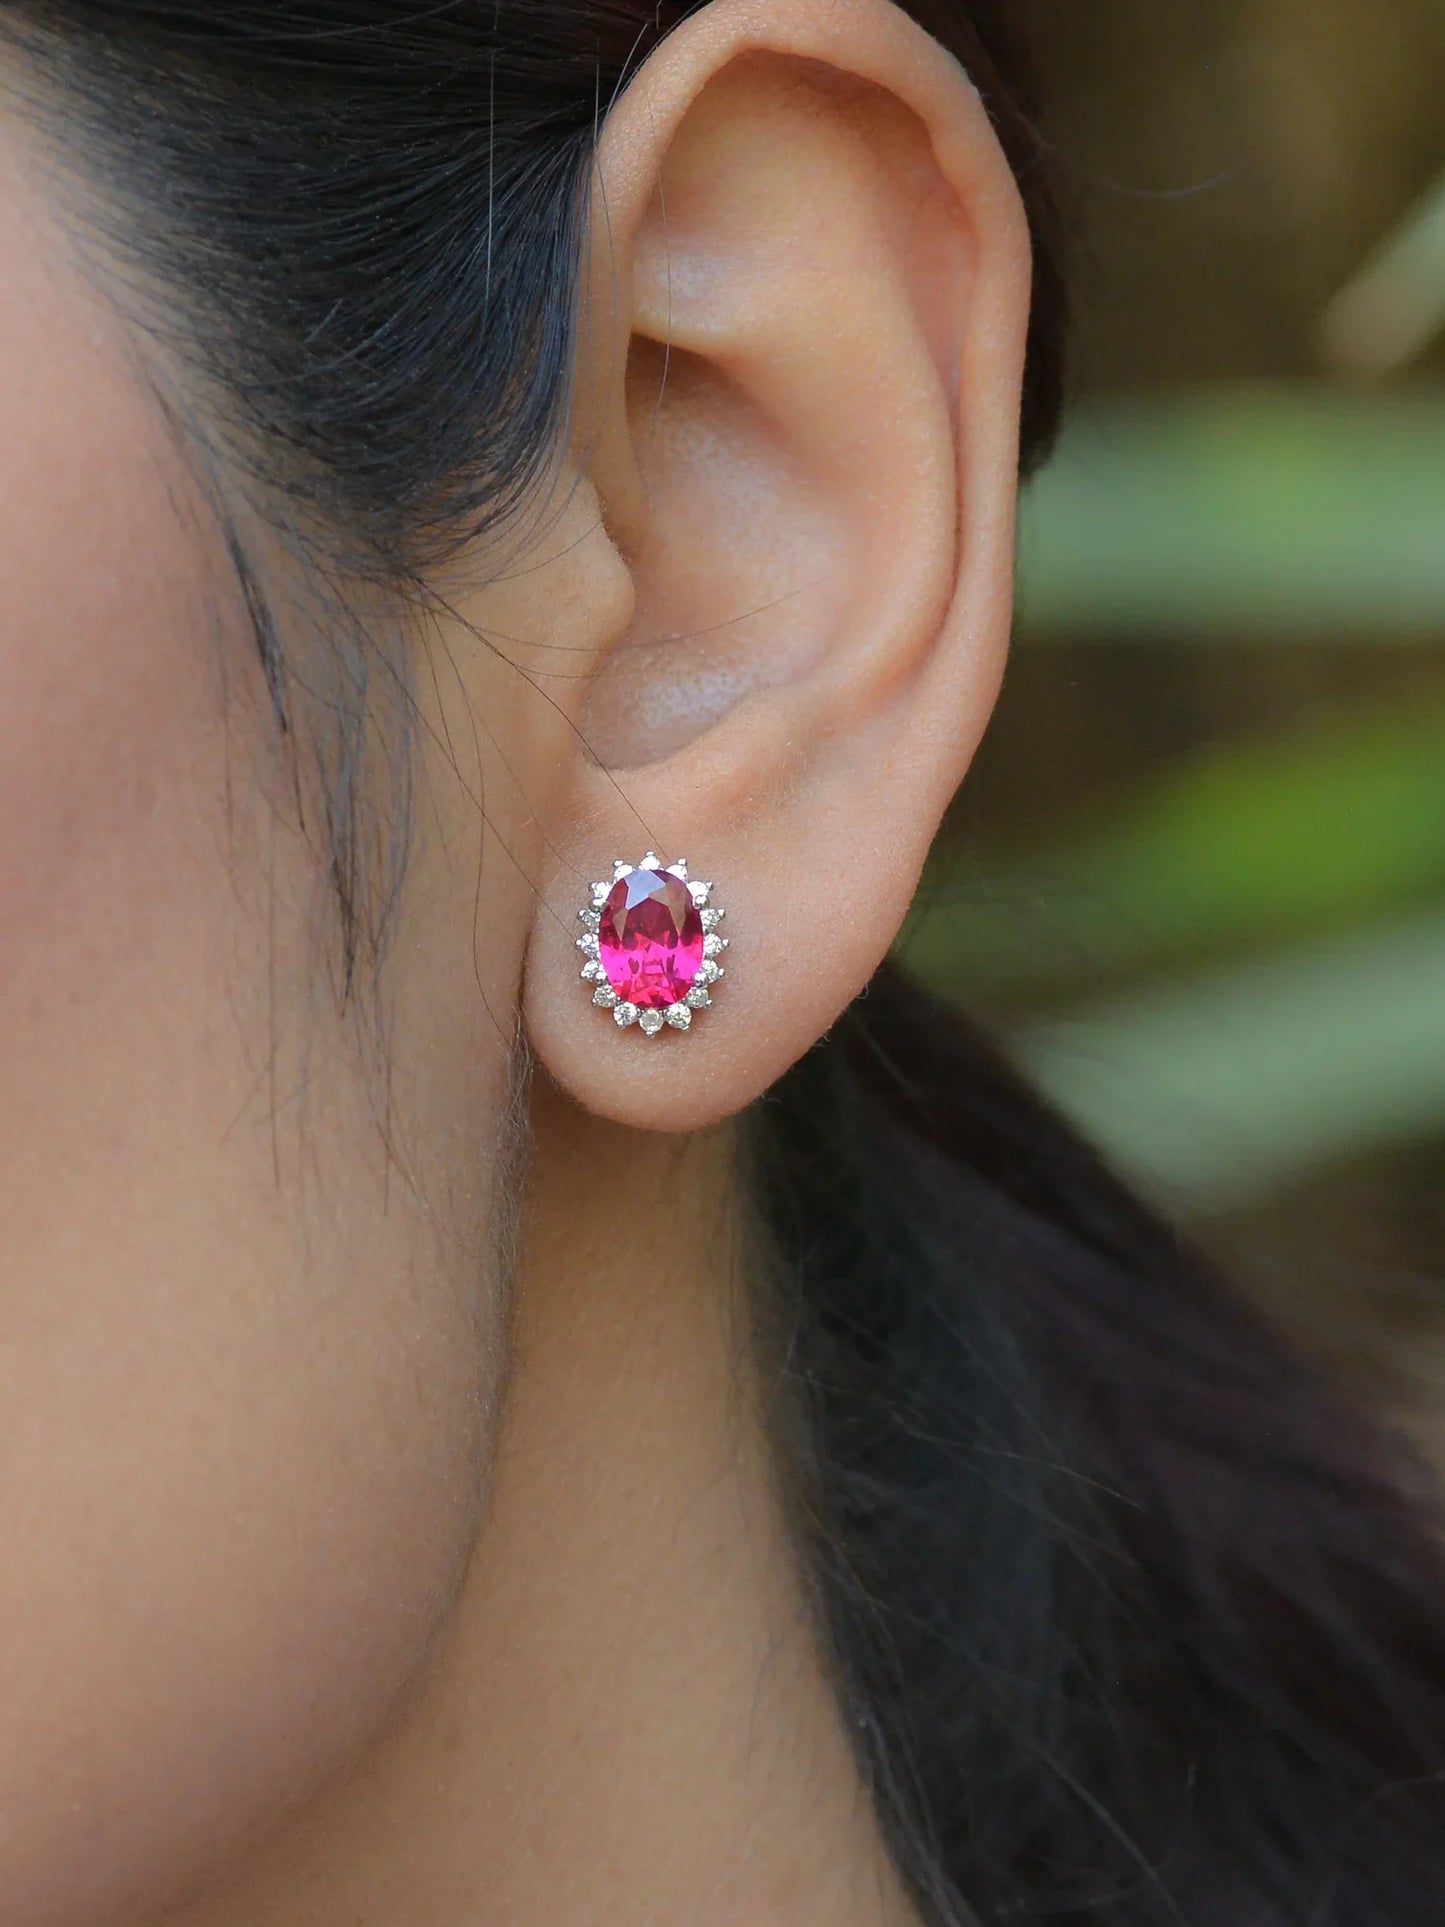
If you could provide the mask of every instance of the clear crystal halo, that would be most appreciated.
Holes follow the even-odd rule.
[[[610,1015],[619,1030],[638,1029],[644,1036],[657,1037],[668,1031],[688,1034],[697,1014],[712,1007],[714,990],[726,974],[721,959],[730,941],[718,931],[726,912],[713,900],[712,883],[691,879],[685,858],[665,864],[650,850],[636,865],[617,858],[611,877],[592,883],[587,903],[578,913],[584,929],[576,944],[585,957],[580,975],[598,1009]]]

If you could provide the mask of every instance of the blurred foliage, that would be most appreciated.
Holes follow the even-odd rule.
[[[1080,632],[1165,642],[1177,636],[1325,637],[1350,643],[1413,632],[1435,641],[1445,634],[1445,388],[1412,393],[1344,394],[1301,386],[1232,388],[1093,411],[1075,426],[1025,504],[1020,555],[1020,611],[1035,637]],[[1445,292],[1445,226],[1441,226],[1442,296]]]
[[[1126,1168],[1150,1181],[1176,1210],[1213,1210],[1253,1201],[1316,1167],[1438,1131],[1445,1112],[1445,916],[1442,910],[1214,972],[1182,988],[1153,989],[1073,1018],[1026,1028],[1017,1040],[1023,1056],[1065,1109],[1078,1116]]]
[[[914,968],[1004,1028],[1048,1087],[1128,1168],[1252,1267],[1270,1302],[1325,1342],[1363,1312],[1391,1332],[1445,1329],[1445,614],[1445,5],[1429,0],[1210,0],[1165,9],[1154,0],[1033,0],[1056,104],[1053,125],[1079,228],[1080,345],[1075,423],[1025,508],[1020,547],[1020,644],[999,713],[903,943]]]
[[[1296,941],[1437,898],[1445,906],[1445,704],[1438,708],[1340,719],[1290,738],[1263,737],[1233,745],[1148,784],[1102,822],[1062,838],[1048,851],[1023,854],[991,876],[987,899],[957,898],[944,883],[922,894],[922,915],[905,940],[910,966],[944,988],[966,984],[992,1006],[1067,1000],[1071,989],[1151,970],[1176,970],[1234,948]]]
[[[1390,234],[1359,275],[1334,298],[1321,321],[1321,344],[1327,356],[1342,368],[1380,376],[1402,367],[1427,352],[1445,329],[1445,179],[1440,180],[1394,234]]]

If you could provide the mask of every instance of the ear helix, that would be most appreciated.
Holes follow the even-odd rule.
[[[616,859],[612,877],[592,884],[589,903],[579,911],[585,933],[576,941],[586,958],[581,974],[585,983],[594,986],[592,1003],[611,1015],[619,1030],[635,1026],[650,1038],[667,1030],[689,1032],[696,1013],[711,1008],[714,988],[726,974],[719,959],[730,941],[717,933],[726,911],[712,901],[712,884],[690,879],[684,858],[665,865],[650,851],[637,866]]]

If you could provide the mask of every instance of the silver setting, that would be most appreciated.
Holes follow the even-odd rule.
[[[692,1029],[696,1013],[713,1008],[712,990],[726,974],[719,960],[731,941],[717,933],[726,911],[712,900],[712,883],[690,877],[686,859],[665,862],[649,850],[636,865],[619,858],[613,861],[611,878],[591,883],[588,903],[577,912],[584,933],[574,941],[585,960],[580,973],[595,1006],[609,1014],[620,1030],[634,1029],[652,1039],[670,1030],[686,1034]],[[684,999],[664,1009],[643,1009],[621,998],[608,982],[600,956],[599,929],[603,910],[614,885],[637,869],[670,874],[687,885],[693,906],[699,910],[704,933],[703,960],[695,981]]]

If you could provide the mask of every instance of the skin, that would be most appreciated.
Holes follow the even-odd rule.
[[[329,903],[206,500],[140,372],[128,330],[76,262],[23,116],[0,114],[0,487],[7,558],[0,599],[0,1699],[0,1890],[6,1927],[697,1923],[910,1920],[870,1816],[793,1571],[742,1328],[746,1269],[730,1124],[858,993],[896,935],[930,840],[988,719],[1005,656],[1028,244],[1014,183],[965,76],[883,0],[715,0],[656,54],[603,131],[571,472],[521,555],[470,558],[453,621],[419,638],[418,818],[397,938],[363,1012],[338,1000],[327,968]],[[726,984],[689,1038],[622,1035],[587,1002],[572,941],[588,882],[650,846],[715,880],[733,941]],[[516,1098],[521,1039],[537,1072]]]

